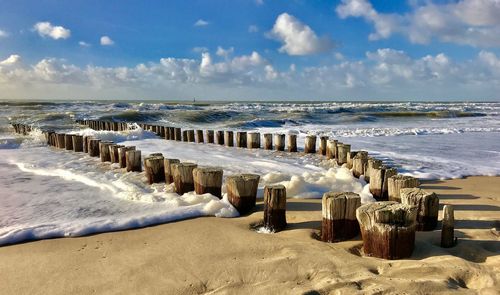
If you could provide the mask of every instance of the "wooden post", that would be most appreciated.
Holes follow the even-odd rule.
[[[352,169],[353,165],[353,159],[356,155],[359,152],[357,151],[352,151],[347,154],[347,161],[346,165],[348,169]]]
[[[169,135],[169,140],[175,140],[175,128],[173,127],[169,127],[168,131]]]
[[[127,172],[133,171],[134,172],[142,172],[141,155],[141,151],[139,150],[127,150],[126,153],[126,168]]]
[[[72,141],[73,151],[76,152],[83,152],[83,136],[79,135],[72,135]]]
[[[146,174],[149,184],[164,182],[165,181],[164,164],[164,157],[162,156],[149,156],[145,158],[145,170]]]
[[[454,237],[454,210],[453,205],[444,205],[443,212],[442,228],[441,235],[441,247],[446,248],[452,247],[456,244],[457,240],[458,239]]]
[[[94,157],[99,157],[100,155],[99,145],[101,141],[101,140],[93,138],[91,138],[89,142],[88,150],[89,156]]]
[[[288,137],[288,151],[291,152],[296,152],[298,151],[297,146],[297,135],[295,134],[289,134]]]
[[[175,129],[175,133],[174,135],[175,141],[182,141],[182,132],[181,128],[175,128],[174,131]]]
[[[99,148],[100,158],[101,162],[110,162],[111,160],[110,152],[108,147],[114,143],[110,141],[101,141],[99,144]]]
[[[182,141],[184,142],[188,142],[188,130],[183,130],[182,133]]]
[[[204,137],[203,130],[196,130],[196,142],[199,143],[204,143]]]
[[[207,143],[212,144],[214,143],[214,130],[206,130],[205,132],[207,140]]]
[[[197,164],[184,162],[182,163],[176,163],[172,164],[173,175],[175,186],[175,190],[177,194],[182,195],[188,192],[194,191],[194,186],[193,171],[197,166]]]
[[[366,170],[365,171],[365,181],[370,182],[370,175],[375,172],[371,172],[375,169],[379,169],[382,165],[382,161],[380,160],[369,157],[368,157]]]
[[[225,131],[224,133],[224,137],[225,145],[229,147],[233,147],[234,145],[234,140],[233,131]]]
[[[225,145],[224,138],[224,131],[217,131],[216,134],[217,144],[221,145]]]
[[[237,147],[242,148],[247,148],[247,132],[243,132],[241,131],[236,133],[236,141]]]
[[[194,187],[196,194],[202,194],[209,193],[221,199],[222,197],[222,193],[221,191],[223,175],[223,170],[219,168],[205,167],[198,167],[193,169],[193,173]]]
[[[266,133],[262,136],[264,136],[264,149],[268,150],[272,150],[273,148],[272,134],[268,133]]]
[[[274,140],[275,150],[280,151],[284,151],[285,149],[285,134],[275,134],[274,136]]]
[[[437,225],[438,218],[439,204],[439,200],[436,194],[427,192],[419,188],[404,188],[400,190],[401,203],[406,205],[415,206],[418,208],[417,215],[417,224],[416,231],[429,231],[434,230]]]
[[[255,207],[256,203],[256,197],[260,176],[255,174],[237,174],[226,177],[226,184],[227,196],[230,203],[237,209],[240,214],[248,213],[251,209]]]
[[[327,150],[327,144],[328,136],[320,136],[320,141],[319,150],[319,154],[326,156]]]
[[[180,161],[181,160],[177,159],[164,158],[164,166],[165,180],[166,184],[169,184],[174,182],[173,176],[173,172],[172,165],[176,163],[180,163]]]
[[[304,152],[307,153],[316,153],[316,143],[317,137],[314,135],[307,135],[305,139],[305,143]]]
[[[264,227],[274,232],[278,232],[282,230],[286,227],[286,188],[282,185],[275,185],[271,186],[264,186]]]
[[[403,188],[409,188],[418,187],[420,184],[418,179],[411,176],[401,175],[393,175],[395,176],[391,176],[388,180],[388,197],[389,201],[394,201],[401,202],[400,191]]]
[[[256,132],[250,132],[252,133],[248,133],[247,143],[249,149],[259,149],[261,145],[260,140],[260,133]]]
[[[342,165],[347,163],[347,156],[350,152],[350,148],[351,148],[350,144],[340,144],[340,142],[337,146],[338,152],[337,163],[338,165]]]
[[[387,202],[380,202],[370,203],[363,205],[357,209],[356,216],[358,220],[363,241],[363,249],[365,255],[386,259],[398,259],[410,257],[414,248],[415,238],[417,207],[405,205],[398,203],[389,201]]]
[[[166,135],[165,128],[164,126],[163,126],[159,126],[160,130],[160,137],[165,138],[165,133]]]
[[[384,166],[377,168],[373,168],[370,172],[370,181],[369,186],[370,192],[376,200],[380,201],[384,200],[388,200],[388,179],[393,176],[397,174],[397,170],[395,168],[391,168]]]
[[[68,150],[73,150],[73,144],[72,135],[70,134],[65,134],[65,149]]]
[[[94,138],[91,136],[84,136],[83,139],[83,151],[84,153],[88,153],[89,151],[89,147],[90,139]]]
[[[124,145],[123,145],[112,144],[108,146],[110,154],[110,162],[113,163],[119,163],[119,148],[124,147]]]
[[[335,158],[335,154],[336,146],[338,141],[336,140],[328,140],[327,142],[326,155],[327,159],[331,159]]]
[[[351,239],[359,234],[359,225],[356,218],[356,209],[361,206],[361,199],[358,194],[350,192],[344,192],[340,193],[336,192],[328,192],[323,195],[322,202],[322,217],[321,240],[325,242],[336,242]]]
[[[366,167],[368,163],[368,152],[364,151],[359,151],[353,159],[353,166],[352,170],[353,174],[356,178],[359,178],[360,176],[365,174]]]
[[[57,148],[61,149],[65,149],[65,134],[56,134],[56,136]]]
[[[126,162],[126,152],[130,150],[135,150],[135,146],[129,146],[125,147],[119,147],[118,150],[118,161],[120,168],[125,168],[127,167]]]
[[[193,130],[188,130],[187,132],[188,138],[188,142],[193,142],[194,144],[195,140],[195,131]]]

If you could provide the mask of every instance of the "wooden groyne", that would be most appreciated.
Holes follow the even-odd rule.
[[[419,180],[410,176],[398,174],[396,168],[387,166],[380,160],[371,157],[367,151],[352,151],[350,144],[323,136],[309,135],[305,137],[303,154],[315,154],[351,170],[354,177],[363,178],[369,185],[369,190],[378,202],[361,205],[359,195],[352,192],[328,192],[323,195],[321,239],[326,242],[338,242],[353,238],[361,232],[365,254],[387,259],[396,259],[408,257],[412,254],[415,240],[415,231],[428,231],[436,229],[439,204],[439,200],[436,194],[421,190]],[[144,171],[149,184],[161,183],[170,184],[179,195],[192,192],[198,194],[209,193],[222,199],[223,176],[224,171],[217,167],[200,167],[195,163],[183,162],[178,159],[166,158],[160,153],[145,155],[133,146],[125,146],[90,136],[60,133],[50,130],[43,130],[47,144],[53,148],[78,153],[85,153],[92,157],[98,157],[102,163],[117,164],[119,168],[130,173],[138,173]],[[241,131],[188,129],[140,123],[139,127],[167,140],[201,144],[214,144],[243,149],[263,149],[284,152],[297,153],[297,134],[277,134]],[[225,184],[228,201],[243,215],[255,208],[257,191],[260,176],[252,174],[235,174],[225,177]],[[286,229],[286,187],[279,185],[264,187],[264,227],[276,232]],[[94,120],[78,120],[77,123],[96,130],[120,132],[130,129],[129,123]],[[453,222],[453,207],[447,206],[444,214],[442,247],[450,247],[455,245]],[[12,124],[16,133],[26,135],[35,129],[31,126],[24,124]]]

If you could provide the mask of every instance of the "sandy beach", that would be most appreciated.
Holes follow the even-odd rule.
[[[500,194],[500,177],[470,177],[465,179],[425,182],[421,187],[439,193],[441,209],[443,204],[455,204],[455,234],[460,238],[457,247],[445,249],[439,247],[440,231],[418,232],[415,251],[410,259],[391,261],[361,256],[361,237],[345,242],[331,244],[314,239],[320,226],[320,200],[289,199],[287,206],[288,230],[275,234],[260,234],[249,229],[249,225],[262,219],[261,201],[252,214],[236,218],[203,217],[139,229],[74,238],[52,239],[0,247],[0,282],[3,294],[115,294],[133,293],[164,294],[368,294],[427,294],[431,293],[498,294],[500,279]]]

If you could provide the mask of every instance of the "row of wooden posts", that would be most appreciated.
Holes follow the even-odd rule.
[[[350,192],[329,192],[324,194],[322,201],[322,217],[321,239],[327,242],[337,242],[353,238],[361,232],[365,254],[386,259],[396,259],[409,257],[413,251],[416,231],[428,231],[436,228],[438,216],[439,200],[436,194],[427,192],[419,188],[419,182],[416,178],[397,174],[395,169],[385,167],[380,160],[370,158],[366,151],[350,152],[350,145],[340,143],[326,138],[325,155],[338,161],[343,155],[343,147],[348,146],[348,151],[345,155],[347,167],[351,168],[354,176],[359,177],[364,174],[366,180],[370,182],[370,192],[380,192],[375,198],[389,200],[361,205],[360,195]],[[144,168],[149,183],[174,183],[175,191],[179,194],[194,191],[198,194],[210,193],[220,198],[223,178],[223,169],[211,167],[198,167],[193,163],[182,163],[177,159],[164,158],[161,153],[153,153],[144,158]],[[48,144],[63,149],[87,153],[91,156],[100,157],[102,162],[117,163],[128,171],[142,172],[141,150],[86,136],[71,134],[62,134],[51,131],[44,131]],[[238,174],[226,177],[226,185],[228,200],[242,215],[248,212],[256,205],[256,195],[260,176],[253,174]],[[264,227],[276,232],[286,228],[286,188],[281,185],[264,187]],[[455,243],[453,223],[453,207],[448,205],[444,207],[444,213],[441,243],[443,247],[451,247]],[[86,121],[89,126],[99,126],[109,128],[117,125],[98,121]],[[15,123],[16,132],[21,133],[29,128]],[[157,132],[160,128],[144,125],[143,128]],[[191,132],[185,130],[186,137],[188,142]],[[124,128],[120,122],[117,129]],[[377,184],[372,191],[372,182]]]

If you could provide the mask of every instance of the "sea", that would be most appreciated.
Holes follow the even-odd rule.
[[[133,145],[145,155],[159,151],[168,157],[196,163],[200,166],[215,166],[223,168],[225,176],[237,173],[255,173],[261,175],[258,196],[262,196],[263,186],[271,184],[286,185],[288,198],[320,198],[326,191],[352,191],[360,194],[363,203],[374,201],[363,178],[354,178],[350,170],[320,156],[262,150],[253,150],[215,145],[168,141],[140,128],[138,122],[193,129],[205,129],[297,134],[299,151],[303,147],[305,136],[312,134],[329,137],[351,145],[351,150],[367,150],[370,156],[383,160],[387,165],[398,168],[399,173],[430,180],[458,178],[476,175],[500,176],[500,102],[207,102],[197,103],[146,101],[0,101],[0,246],[49,238],[69,237],[135,228],[202,216],[235,217],[239,214],[225,198],[221,200],[209,194],[199,195],[188,193],[178,196],[171,185],[159,184],[147,185],[144,173],[125,172],[114,164],[103,163],[84,154],[47,147],[42,131],[48,129],[68,133],[90,135],[125,145]],[[91,130],[74,122],[83,119],[109,120],[128,123],[128,130],[119,132]],[[10,123],[30,124],[34,130],[25,136],[14,133]]]

